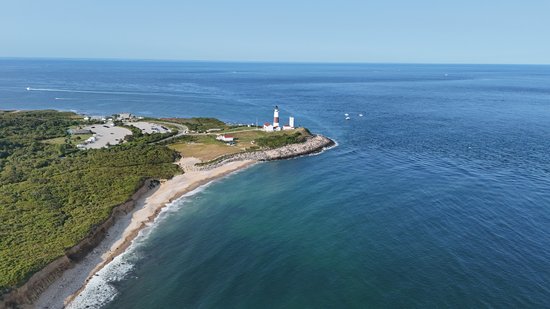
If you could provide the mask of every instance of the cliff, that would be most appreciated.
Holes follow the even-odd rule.
[[[97,226],[91,230],[87,237],[76,245],[66,250],[65,254],[49,264],[44,268],[32,275],[26,283],[19,287],[1,296],[0,297],[0,309],[7,308],[19,308],[30,305],[47,288],[49,284],[55,280],[66,270],[70,268],[98,245],[100,241],[104,239],[108,230],[120,216],[128,213],[134,208],[137,200],[148,191],[156,186],[158,182],[153,180],[146,180],[141,188],[137,191],[124,203],[113,208],[112,212],[108,219],[102,224]]]
[[[138,199],[157,184],[155,181],[148,180],[138,191],[134,193],[128,201],[114,208],[110,217],[102,224],[94,228],[87,237],[75,246],[67,250],[64,255],[60,257],[35,274],[23,285],[0,297],[0,309],[5,308],[19,308],[29,306],[33,303],[44,290],[66,270],[70,268],[83,258],[99,244],[105,237],[109,229],[121,215],[126,214],[134,208]],[[280,148],[241,153],[225,156],[199,166],[196,165],[188,168],[195,170],[209,170],[220,166],[230,162],[246,160],[267,161],[292,158],[319,152],[336,144],[329,138],[319,135],[309,136],[304,143],[286,145]]]

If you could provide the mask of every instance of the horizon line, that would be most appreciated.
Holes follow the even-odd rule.
[[[375,61],[315,61],[293,60],[228,60],[196,59],[173,59],[151,58],[132,58],[110,57],[54,57],[4,56],[0,56],[0,60],[57,60],[80,61],[118,61],[122,62],[126,61],[147,62],[176,62],[229,63],[242,63],[275,64],[375,64],[398,65],[501,65],[524,66],[549,66],[550,63],[505,63],[459,62],[407,62]]]

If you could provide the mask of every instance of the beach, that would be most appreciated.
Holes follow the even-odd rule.
[[[199,167],[200,159],[193,157],[184,157],[175,162],[184,173],[167,180],[160,181],[160,185],[155,185],[155,181],[146,181],[142,187],[125,203],[115,208],[110,218],[86,240],[72,249],[83,257],[74,262],[64,256],[34,276],[33,283],[21,291],[21,296],[31,298],[36,295],[36,300],[32,302],[31,308],[84,308],[90,306],[89,301],[102,293],[97,287],[98,273],[128,249],[132,242],[144,228],[151,224],[165,206],[204,185],[229,174],[246,168],[257,162],[285,159],[319,153],[335,145],[334,141],[321,135],[315,135],[308,138],[305,142],[298,144],[291,144],[274,149],[230,155],[221,161],[215,161]],[[88,250],[84,249],[83,244],[90,242],[96,243]],[[105,303],[100,302],[91,304],[93,306],[100,306]],[[99,284],[101,288],[105,288],[105,284]],[[25,306],[25,301],[19,304]]]
[[[44,291],[32,307],[39,308],[62,308],[66,306],[71,307],[71,300],[76,306],[79,299],[78,294],[85,289],[91,278],[106,265],[123,252],[132,242],[142,229],[152,222],[166,205],[203,185],[232,173],[250,166],[257,161],[251,160],[243,160],[241,161],[234,161],[208,170],[196,171],[189,170],[184,173],[162,183],[139,198],[133,211],[117,219],[116,223],[110,228],[108,233],[98,246],[81,261],[77,263],[71,268],[67,270]],[[182,158],[178,163],[184,170],[200,160],[194,158]]]

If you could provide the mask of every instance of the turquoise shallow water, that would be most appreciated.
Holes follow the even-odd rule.
[[[338,140],[339,146],[318,156],[259,164],[212,184],[197,193],[170,205],[105,278],[104,294],[91,302],[114,298],[104,306],[111,308],[200,308],[439,307],[492,307],[537,308],[550,306],[550,156],[550,66],[357,65],[130,62],[0,60],[0,108],[58,108],[98,114],[126,111],[155,116],[211,115],[231,122],[269,121],[273,104],[281,106],[281,119],[292,113],[300,124]],[[343,113],[350,113],[352,119],[345,122]],[[42,90],[25,91],[26,86]]]

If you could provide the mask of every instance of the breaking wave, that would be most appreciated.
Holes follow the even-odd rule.
[[[203,191],[213,183],[224,179],[243,170],[238,170],[215,180],[209,182],[181,196],[181,197],[166,205],[152,223],[147,224],[145,228],[140,231],[137,236],[123,253],[117,256],[89,279],[80,293],[65,308],[70,309],[101,308],[115,299],[119,292],[116,287],[116,283],[125,279],[131,278],[132,272],[136,264],[141,257],[139,247],[147,241],[149,235],[157,228],[162,225],[161,223],[171,214],[179,211],[189,202],[188,198]]]

